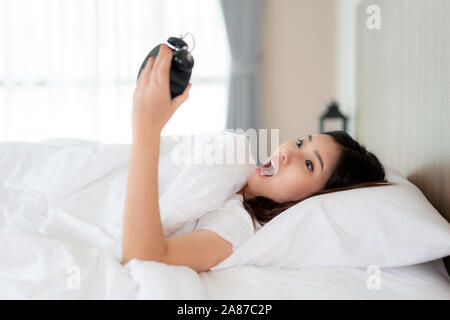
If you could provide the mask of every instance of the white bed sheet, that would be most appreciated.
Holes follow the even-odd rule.
[[[56,239],[51,239],[22,230],[0,230],[1,239],[0,270],[0,299],[213,299],[336,299],[450,299],[450,280],[444,268],[442,259],[412,266],[380,269],[381,289],[368,289],[366,283],[369,274],[363,268],[329,267],[305,267],[295,270],[285,270],[274,268],[250,266],[233,267],[228,269],[198,273],[188,267],[168,265],[158,262],[133,260],[125,266],[109,253]],[[73,280],[76,275],[69,266],[77,266],[80,272],[79,288]]]
[[[450,299],[450,279],[445,269],[442,259],[437,260],[411,266],[380,269],[380,289],[368,289],[367,280],[370,275],[365,268],[333,267],[304,267],[294,270],[283,270],[275,268],[248,266],[238,267],[210,272],[203,272],[200,276],[205,287],[206,295],[211,299],[285,299],[289,300],[314,299],[384,299],[388,300],[399,299],[429,299],[446,300]]]
[[[250,266],[243,266],[214,271],[208,271],[197,274],[194,270],[184,266],[175,266],[157,262],[132,260],[124,267],[112,254],[102,250],[54,238],[49,238],[29,230],[1,227],[0,232],[0,299],[214,299],[389,299],[450,299],[450,281],[441,259],[412,266],[380,269],[380,289],[367,289],[367,280],[370,275],[364,268],[334,267],[305,267],[295,270]],[[74,279],[77,275],[72,265],[79,269],[79,287]]]

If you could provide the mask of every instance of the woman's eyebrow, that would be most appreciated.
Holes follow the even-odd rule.
[[[314,150],[314,152],[319,160],[321,165],[321,170],[323,171],[324,166],[323,161],[320,155],[317,150]],[[312,136],[310,135],[308,135],[308,142],[310,143],[312,140]]]

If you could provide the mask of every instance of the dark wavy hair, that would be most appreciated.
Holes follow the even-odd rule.
[[[280,203],[265,197],[259,196],[249,199],[244,198],[243,205],[252,217],[254,226],[256,220],[259,224],[263,225],[290,207],[308,198],[326,193],[366,187],[369,187],[392,184],[385,180],[385,171],[382,164],[374,154],[366,150],[365,146],[360,144],[344,131],[332,131],[323,133],[331,136],[340,147],[340,154],[334,171],[330,176],[323,189],[315,193],[304,199]]]

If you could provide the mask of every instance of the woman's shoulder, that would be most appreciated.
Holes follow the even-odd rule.
[[[250,238],[254,233],[252,219],[250,215],[244,207],[242,202],[243,198],[240,194],[234,194],[227,199],[222,207],[218,209],[207,213],[198,220],[194,231],[202,229],[208,229],[215,232],[223,238],[233,244],[234,249],[235,248]]]

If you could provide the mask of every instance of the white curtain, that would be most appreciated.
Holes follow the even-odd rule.
[[[195,64],[191,80],[193,84],[189,100],[181,106],[163,130],[163,134],[195,133],[210,130],[221,130],[225,128],[230,58],[229,48],[220,5],[217,0],[132,0],[0,0],[0,141],[27,141],[31,142],[58,137],[72,137],[112,143],[129,143],[131,139],[131,127],[130,118],[133,93],[139,68],[146,55],[154,46],[167,40],[171,36],[179,36],[191,31],[195,38],[195,47],[192,52]],[[189,36],[185,39],[192,46],[192,41]]]

